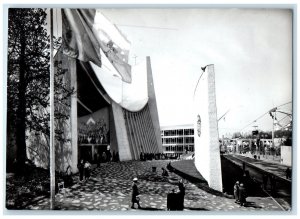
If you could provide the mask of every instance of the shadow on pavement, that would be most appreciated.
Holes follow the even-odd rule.
[[[184,207],[184,209],[192,210],[201,211],[210,211],[208,209],[202,208],[198,208],[188,207]]]
[[[256,203],[254,202],[246,202],[245,206],[243,207],[247,207],[258,208],[263,208],[260,206],[256,205]]]
[[[155,208],[151,207],[141,207],[140,210],[144,210],[153,211],[163,211],[164,209]]]

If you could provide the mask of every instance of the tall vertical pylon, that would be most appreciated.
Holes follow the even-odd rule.
[[[195,89],[194,100],[194,108],[195,152],[195,165],[198,170],[207,181],[210,187],[218,191],[222,191],[222,177],[221,168],[220,153],[218,135],[217,109],[216,104],[215,81],[214,65],[209,65],[204,68],[197,85]]]

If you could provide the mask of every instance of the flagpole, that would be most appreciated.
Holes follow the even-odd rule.
[[[54,210],[55,202],[55,151],[54,120],[54,67],[53,54],[54,56],[53,49],[53,10],[54,9],[50,8],[50,209]]]

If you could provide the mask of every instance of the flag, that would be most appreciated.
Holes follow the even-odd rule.
[[[92,26],[95,15],[95,9],[62,9],[62,27],[63,49],[63,53],[71,57],[78,59],[85,62],[90,61],[101,67],[100,45],[93,32],[91,28]]]
[[[94,20],[93,31],[98,40],[100,44],[101,49],[108,59],[119,73],[125,82],[131,83],[131,67],[128,63],[128,59],[130,46],[130,43],[117,27],[110,22],[98,9]]]
[[[128,58],[130,46],[130,43],[117,27],[106,18],[103,15],[99,10],[91,9],[63,9],[62,12],[63,27],[64,53],[74,58],[78,58],[82,61],[90,61],[100,67],[102,66],[101,53],[102,51],[119,74],[124,82],[131,83],[131,67],[128,63]]]
[[[111,64],[104,55],[102,55],[103,59],[102,60],[102,68],[100,68],[96,65],[90,62],[92,68],[98,79],[109,96],[115,102],[119,104],[125,109],[129,111],[134,112],[138,111],[144,108],[148,101],[147,71],[147,67],[146,58],[138,64],[132,67],[131,71],[132,75],[132,83],[122,83],[121,77],[116,77],[117,72],[116,71]]]

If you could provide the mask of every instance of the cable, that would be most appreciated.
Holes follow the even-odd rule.
[[[240,130],[241,132],[243,130],[255,122],[261,118],[265,115],[269,113],[270,111],[269,109],[268,111],[260,116],[252,122],[247,125]],[[290,103],[292,103],[292,101],[285,103],[271,109],[271,110],[282,106],[286,105]]]
[[[247,125],[240,130],[241,131],[247,127],[254,123],[268,113],[270,112],[268,111],[256,119],[252,122]]]
[[[179,30],[176,28],[172,28],[158,27],[145,26],[133,25],[118,24],[115,25],[120,26],[125,26],[129,27],[142,28],[155,29],[170,30],[177,30],[175,31]]]
[[[288,104],[293,102],[291,101],[286,103],[285,103],[281,105],[277,106],[277,108]]]
[[[202,73],[199,78],[196,85],[194,92],[194,97],[195,95],[196,89],[200,80],[201,79],[204,72],[203,70]]]

